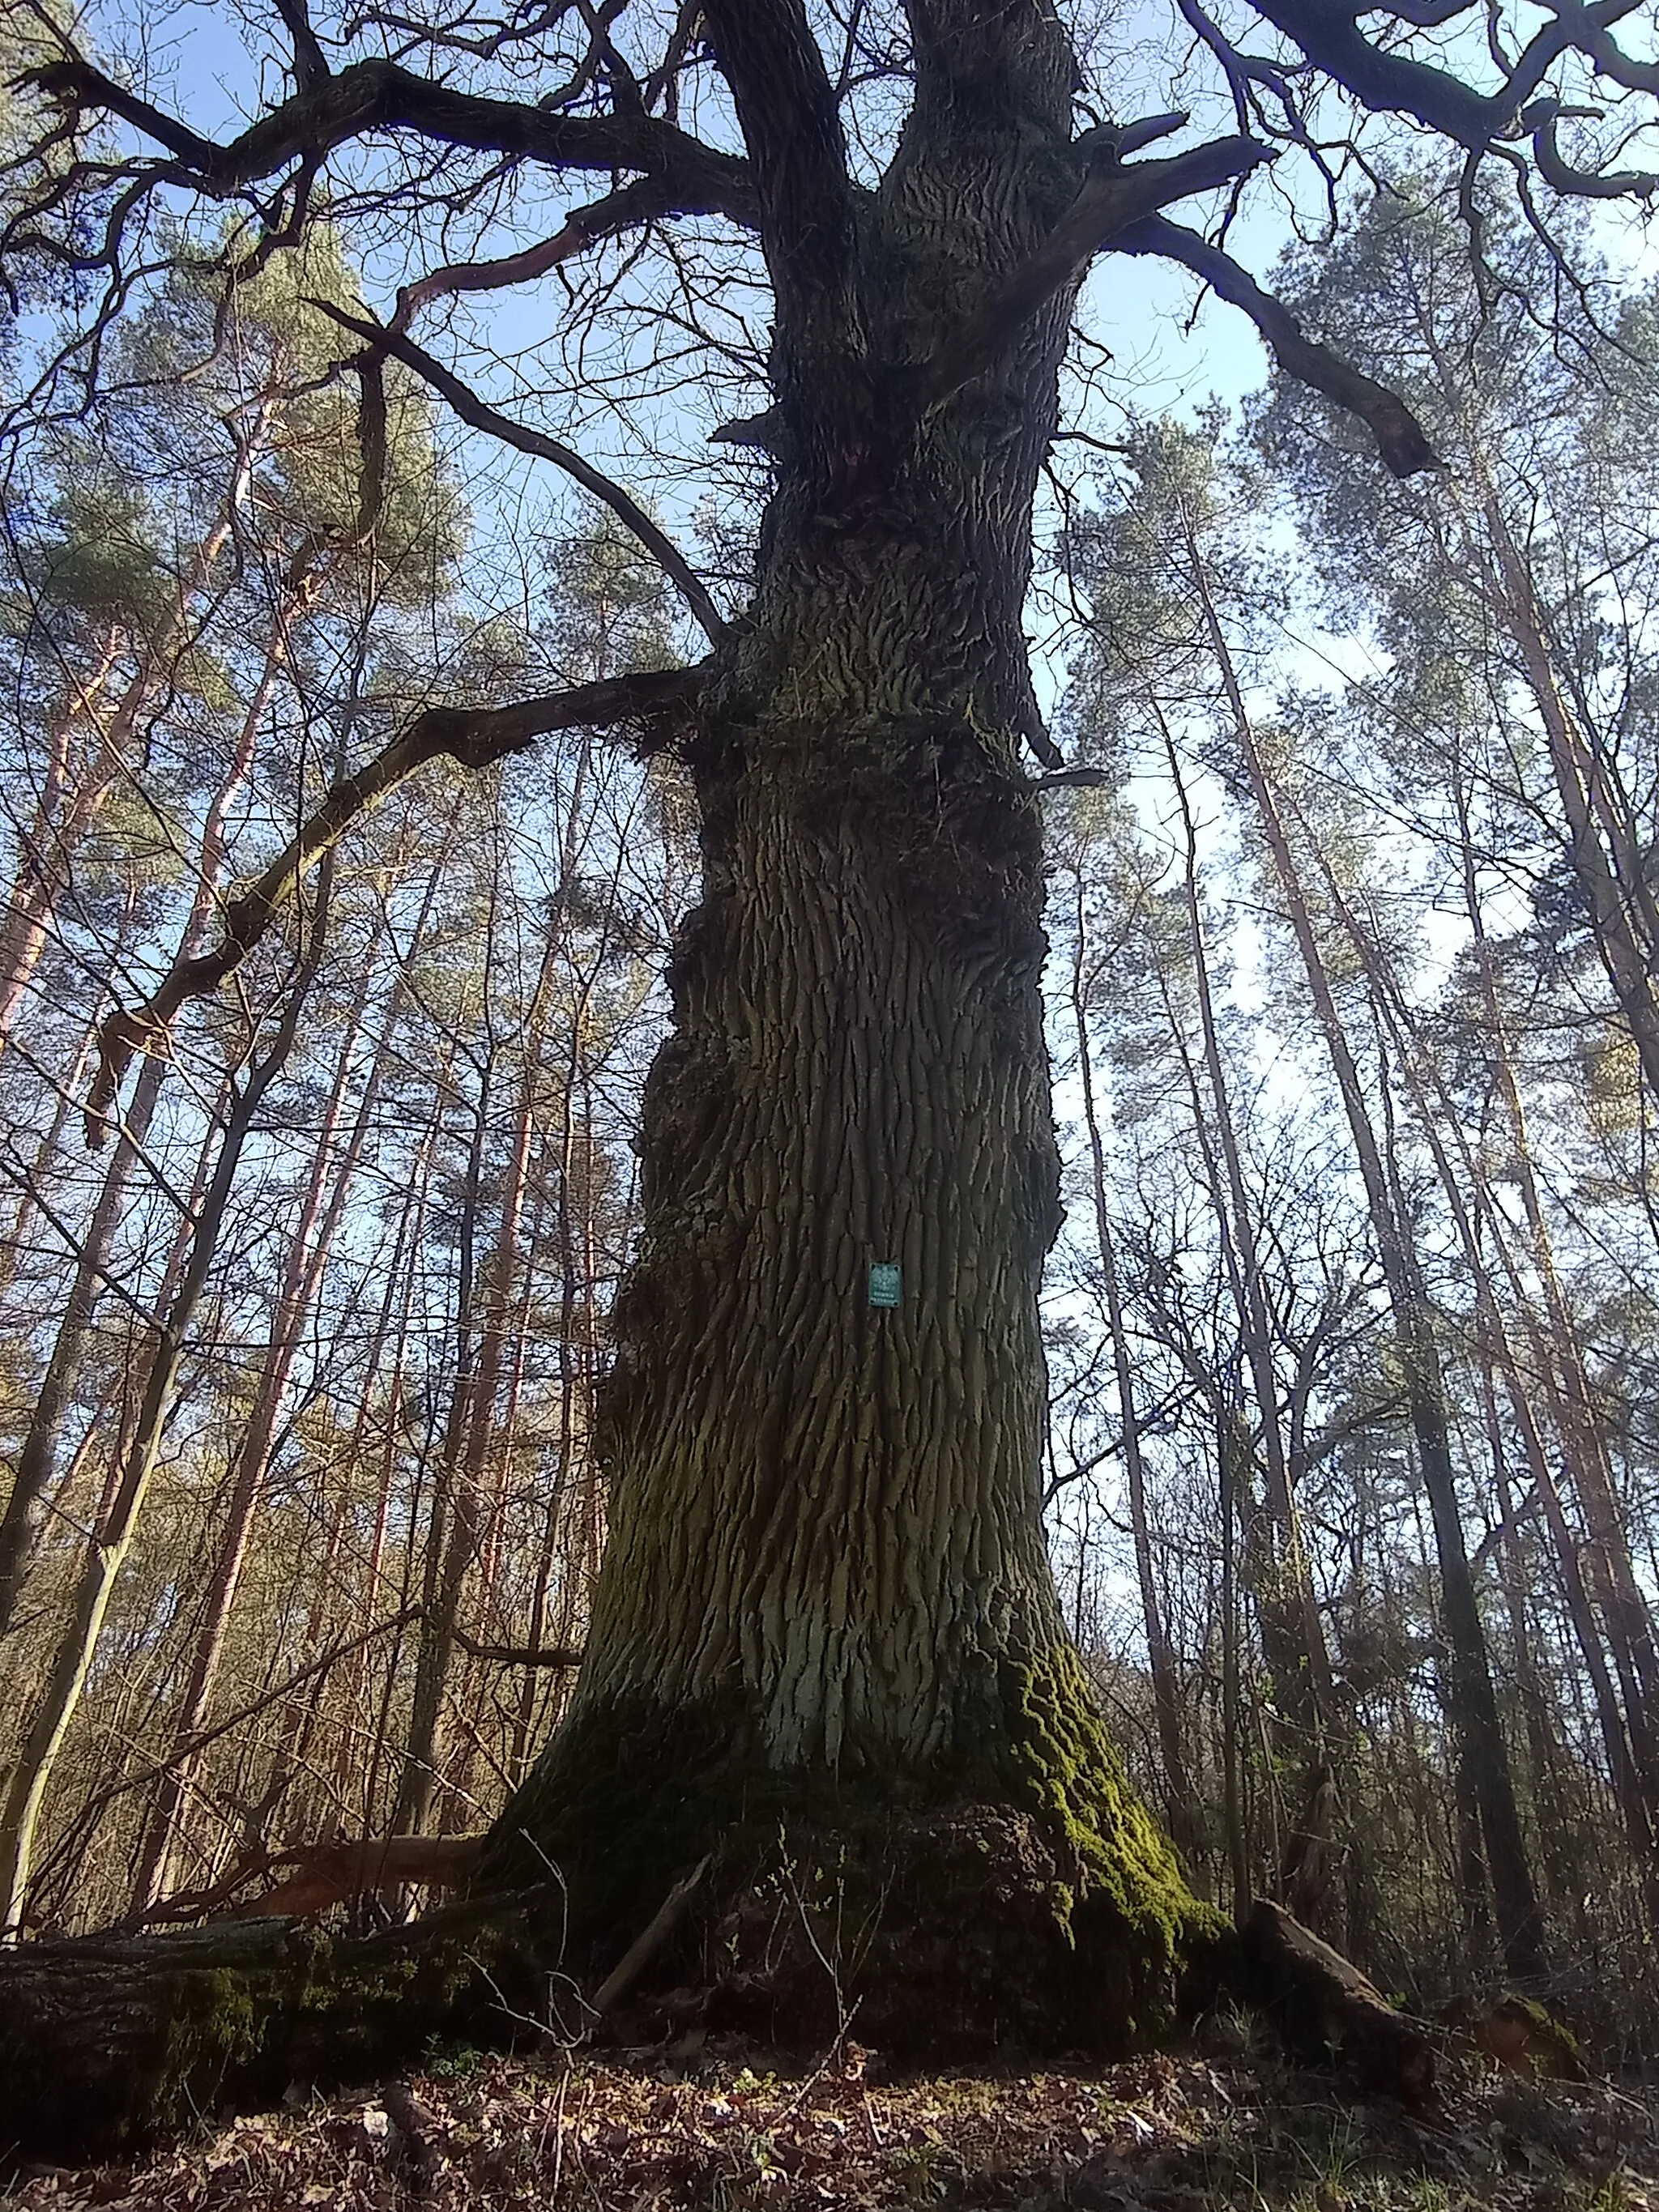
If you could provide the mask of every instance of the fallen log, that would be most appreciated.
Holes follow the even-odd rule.
[[[464,1899],[405,1926],[344,1942],[289,1917],[222,1921],[181,1931],[37,1942],[0,1950],[0,2176],[16,2154],[82,2162],[126,2155],[208,2114],[276,2104],[291,2085],[381,2078],[405,2065],[439,2028],[500,2039],[507,2024],[500,1992],[534,1951],[538,1933],[551,1916],[554,1903],[546,1885],[528,1892]]]
[[[240,1910],[245,1917],[306,1918],[363,1894],[410,1887],[461,1888],[471,1879],[484,1841],[482,1835],[437,1838],[409,1835],[311,1845],[287,1853],[276,1863],[290,1869],[276,1887]]]
[[[155,1904],[123,1933],[201,1919],[306,1918],[362,1894],[404,1887],[462,1888],[470,1881],[477,1867],[483,1838],[475,1835],[445,1838],[404,1836],[313,1844],[280,1851],[258,1850],[243,1857],[206,1888],[176,1893]],[[242,1895],[252,1884],[280,1875],[283,1878],[254,1899]]]
[[[1449,2027],[1480,2057],[1502,2070],[1528,2079],[1543,2078],[1583,2084],[1592,2077],[1583,2051],[1573,2034],[1539,2002],[1511,1993],[1483,2008],[1467,1997],[1455,2001],[1441,2014]]]
[[[1431,2101],[1435,2091],[1436,2055],[1429,2032],[1395,2008],[1360,1971],[1277,1904],[1257,1899],[1241,1929],[1248,1995],[1265,2011],[1288,2052],[1314,2064],[1334,2056],[1366,2085],[1416,2106]]]

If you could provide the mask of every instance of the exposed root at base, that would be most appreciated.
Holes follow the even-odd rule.
[[[1097,2062],[1182,2042],[1237,1980],[1241,1956],[1233,1932],[1197,1905],[1185,1921],[1087,1887],[1033,1816],[1005,1807],[957,1805],[817,1827],[783,1824],[766,1849],[688,1871],[635,1942],[580,1987],[569,1972],[563,1885],[468,1902],[384,1935],[351,1943],[281,1920],[221,1923],[179,1934],[29,1946],[0,1956],[0,2148],[58,2159],[127,2154],[198,2118],[273,2105],[290,2091],[370,2083],[402,2075],[434,2040],[572,2046],[596,2036],[638,2046],[730,2036],[804,2059],[867,2045],[899,2066],[1047,2063],[1080,2054]],[[1364,2007],[1363,2064],[1382,2050],[1401,2056],[1397,2091],[1426,2094],[1417,2036],[1352,1970],[1311,1938],[1291,1943],[1299,2006]]]

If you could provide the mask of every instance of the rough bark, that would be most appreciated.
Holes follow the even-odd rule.
[[[923,416],[873,395],[848,428],[867,358],[917,362],[983,298],[987,271],[1017,266],[1055,225],[1078,190],[1065,142],[1070,61],[1063,35],[1039,10],[925,9],[915,108],[887,177],[806,292],[779,305],[779,469],[750,629],[717,662],[692,753],[702,814],[703,893],[672,963],[675,1026],[647,1088],[641,1250],[619,1303],[597,1445],[612,1480],[612,1524],[580,1680],[565,1723],[497,1825],[482,1878],[518,1883],[554,1861],[569,1884],[573,1928],[599,1953],[644,1923],[676,1878],[714,1850],[713,1902],[792,1868],[917,1938],[865,1952],[863,2023],[926,1951],[932,2027],[948,2017],[937,1887],[980,1859],[986,1942],[960,1945],[957,2025],[988,2038],[1016,2020],[1027,2039],[1134,2044],[1168,2027],[1187,1954],[1208,1922],[1121,1774],[1061,1622],[1041,1534],[1038,1478],[1045,1397],[1036,1289],[1059,1211],[1038,982],[1043,951],[1041,824],[1018,755],[1030,697],[1021,623],[1035,476],[1052,426],[1069,284],[1010,335],[1002,359]],[[778,143],[750,112],[767,88],[744,77],[749,32],[724,18],[714,27],[763,176],[775,277],[788,291],[785,233],[823,183],[821,138]],[[900,1267],[900,1305],[870,1305],[869,1268]],[[807,2025],[781,1988],[765,1999],[780,2033]],[[794,45],[766,69],[811,73]]]
[[[593,1985],[706,1854],[711,1875],[651,1971],[720,1963],[715,1996],[784,2041],[821,2042],[859,2004],[860,2033],[895,2050],[1137,2046],[1164,2036],[1221,1934],[1125,1781],[1061,1620],[1042,1536],[1039,1480],[1046,1398],[1036,1292],[1059,1204],[1038,980],[1044,946],[1041,823],[1019,748],[1036,731],[1023,618],[1035,483],[1056,422],[1058,368],[1089,245],[1054,265],[1090,169],[1070,141],[1073,54],[1039,0],[916,0],[915,106],[880,187],[853,186],[823,65],[797,0],[710,3],[705,18],[744,134],[775,299],[775,465],[752,605],[700,678],[688,757],[702,805],[702,902],[682,932],[672,969],[675,1026],[647,1085],[642,1142],[643,1242],[618,1307],[595,1447],[612,1484],[612,1529],[572,1711],[487,1844],[479,1882],[514,1892],[559,1874],[539,1924],[493,1966],[523,2013],[536,2016],[555,1956]],[[228,918],[224,953],[163,988],[175,997],[220,979],[337,824],[420,752],[414,741],[340,791]],[[963,330],[984,337],[970,374],[929,393],[926,368]],[[902,1270],[898,1306],[872,1307],[868,1271],[884,1261]],[[1217,181],[1176,161],[1159,167],[1161,197]],[[259,2051],[284,1994],[256,2000]]]

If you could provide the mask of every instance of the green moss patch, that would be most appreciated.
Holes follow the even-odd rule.
[[[750,1717],[737,1697],[677,1711],[636,1701],[589,1708],[556,1741],[497,1826],[481,1879],[502,1887],[558,1869],[561,1914],[536,1971],[553,1964],[590,1989],[609,1972],[685,1872],[708,1856],[712,1869],[696,1904],[640,1985],[671,2017],[720,2020],[791,2048],[835,2037],[853,2014],[907,2055],[978,2058],[1007,2049],[1131,2051],[1162,2042],[1199,2010],[1226,1966],[1231,1925],[1191,1895],[1168,1844],[1127,1784],[1076,1657],[1062,1646],[1026,1663],[1006,1662],[958,1736],[983,1748],[922,1774],[854,1753],[837,1771],[769,1772]]]

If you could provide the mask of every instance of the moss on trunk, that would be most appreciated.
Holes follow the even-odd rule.
[[[735,1692],[674,1708],[637,1697],[589,1705],[560,1738],[499,1823],[480,1878],[501,1884],[558,1868],[567,1908],[556,1961],[544,1949],[532,1972],[558,1963],[591,1987],[617,1960],[678,1878],[708,1855],[712,1875],[633,2001],[641,2035],[690,2014],[799,2050],[821,2049],[856,2014],[859,2037],[902,2059],[966,2060],[1016,2049],[1035,2054],[1080,2047],[1118,2054],[1158,2044],[1202,2003],[1227,1966],[1229,1925],[1190,1893],[1165,1840],[1124,1778],[1074,1654],[1061,1644],[1024,1664],[1006,1661],[996,1674],[995,1711],[981,1715],[979,1753],[918,1770],[850,1748],[836,1768],[770,1766],[759,1721]]]

